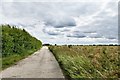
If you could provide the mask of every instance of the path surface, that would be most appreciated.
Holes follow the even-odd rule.
[[[6,69],[1,72],[0,71],[0,75],[2,75],[2,78],[64,78],[64,77],[60,68],[56,60],[53,55],[48,49],[49,48],[45,46],[43,47],[42,48],[42,49],[36,52],[27,58],[26,58],[23,60],[22,60],[15,65]]]

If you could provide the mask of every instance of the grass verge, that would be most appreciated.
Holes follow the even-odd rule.
[[[20,54],[15,54],[2,58],[2,62],[1,60],[2,64],[2,69],[0,70],[3,70],[13,65],[14,65],[19,61],[29,56],[38,50],[33,49],[35,50],[30,50],[19,55]]]

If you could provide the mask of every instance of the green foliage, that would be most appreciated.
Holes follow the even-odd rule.
[[[17,57],[20,58],[25,57],[26,55],[31,54],[30,50],[31,51],[33,52],[41,48],[42,46],[42,45],[41,41],[37,40],[36,38],[32,36],[24,29],[23,30],[15,27],[16,26],[5,25],[1,25],[0,28],[2,28],[2,49],[3,65],[3,69],[5,65],[13,63],[14,60],[15,62],[19,60],[18,58],[16,61],[15,58],[14,56],[16,56],[17,59]],[[13,61],[10,62],[10,59],[8,63],[8,60],[9,58],[13,58],[12,57],[14,57],[13,60],[14,59]]]
[[[71,46],[70,48],[66,46],[51,46],[49,47],[50,51],[52,51],[59,63],[61,67],[62,68],[65,75],[71,78],[118,78],[120,75],[119,65],[118,54],[118,46]]]

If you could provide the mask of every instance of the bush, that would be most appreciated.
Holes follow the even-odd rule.
[[[71,48],[72,46],[73,45],[68,45],[68,48]]]
[[[41,48],[42,47],[42,43],[41,41],[36,39],[36,38],[32,36],[24,29],[23,30],[15,27],[16,26],[5,25],[1,25],[0,28],[2,28],[2,57],[4,58],[3,62],[3,68],[5,63],[6,64],[5,62],[8,62],[4,60],[8,60],[9,59],[4,59],[9,57],[12,56],[17,55],[17,57],[22,56],[21,58],[30,53],[32,53],[28,51],[32,51],[32,52],[37,50]],[[11,61],[10,63],[12,63]]]

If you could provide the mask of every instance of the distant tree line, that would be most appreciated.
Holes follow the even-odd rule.
[[[84,45],[77,45],[67,44],[69,45],[66,44],[64,45],[60,45],[63,46],[69,46],[67,47],[74,46],[120,46],[119,44],[96,44]],[[56,46],[57,46],[57,44],[53,44]]]

